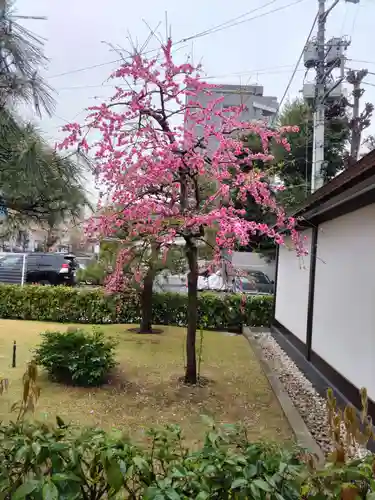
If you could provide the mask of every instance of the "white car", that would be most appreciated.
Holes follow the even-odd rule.
[[[220,270],[212,274],[207,277],[203,276],[198,276],[198,283],[197,287],[199,291],[205,290],[222,291],[226,291],[228,287],[226,285],[222,277],[222,273]]]
[[[263,272],[252,270],[247,272],[247,276],[230,276],[227,283],[225,283],[222,277],[222,273],[220,270],[215,273],[207,277],[203,276],[198,276],[198,291],[208,291],[210,290],[215,291],[252,294],[274,294],[274,282],[270,280]]]

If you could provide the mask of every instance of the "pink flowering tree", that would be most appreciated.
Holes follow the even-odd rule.
[[[166,254],[158,237],[158,241],[146,232],[138,234],[131,239],[127,233],[126,224],[124,224],[123,228],[116,236],[116,240],[111,247],[111,256],[115,257],[120,253],[127,257],[121,260],[117,259],[115,272],[108,275],[106,282],[106,286],[109,291],[135,291],[139,299],[141,316],[139,328],[137,329],[138,333],[147,334],[151,334],[157,331],[153,329],[152,322],[153,292],[156,277],[164,271],[174,272],[179,273],[184,271],[186,267],[182,258],[182,254],[180,248],[173,246]]]
[[[244,107],[223,108],[221,98],[212,98],[212,86],[203,81],[200,68],[187,63],[177,65],[172,58],[172,43],[170,39],[160,50],[160,54],[150,59],[137,52],[111,76],[118,86],[109,102],[90,108],[85,124],[70,124],[64,128],[69,133],[60,148],[68,148],[75,144],[87,153],[94,154],[98,165],[98,173],[106,198],[116,209],[92,221],[90,230],[110,237],[126,222],[129,241],[141,234],[153,241],[165,256],[174,243],[183,241],[188,270],[188,296],[185,383],[197,384],[196,341],[197,313],[198,245],[206,240],[207,233],[214,231],[216,238],[214,249],[215,261],[219,263],[223,249],[230,253],[236,244],[246,246],[254,235],[264,234],[280,245],[284,241],[279,229],[290,229],[294,242],[299,243],[294,219],[287,218],[264,180],[265,175],[258,167],[260,159],[264,165],[271,161],[270,147],[272,140],[288,149],[283,133],[294,131],[290,127],[278,130],[269,130],[264,124],[244,122],[241,118]],[[231,190],[237,192],[238,199],[244,201],[249,193],[259,205],[274,213],[275,221],[272,227],[262,223],[245,220],[243,210],[236,209],[230,195]],[[123,281],[123,270],[132,253],[127,246],[117,254],[117,265],[109,285],[113,289],[121,288]],[[263,151],[254,153],[240,140],[243,134],[258,135]],[[87,130],[95,131],[99,139],[87,144]],[[145,270],[140,266],[133,271],[141,282]],[[211,96],[203,107],[200,103],[199,94]]]

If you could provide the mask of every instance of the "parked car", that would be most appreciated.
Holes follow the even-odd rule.
[[[270,280],[266,274],[260,271],[249,271],[246,276],[236,277],[234,281],[233,288],[234,292],[254,294],[274,294],[274,282]]]
[[[214,273],[210,274],[206,271],[199,274],[197,286],[199,291],[204,291],[208,290],[217,291],[227,291],[226,285],[222,277],[222,275],[220,270]]]
[[[73,254],[31,252],[20,254],[2,254],[0,257],[0,282],[6,283],[21,284],[22,282],[31,284],[34,283],[45,285],[61,285],[74,286],[77,264]],[[24,281],[21,280],[24,273]]]
[[[263,272],[252,270],[246,272],[246,276],[237,276],[229,279],[229,283],[225,283],[223,279],[221,270],[207,276],[202,273],[198,278],[198,290],[202,291],[207,290],[222,292],[257,294],[274,294],[274,284]]]

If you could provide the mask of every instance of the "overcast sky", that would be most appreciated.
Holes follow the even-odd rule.
[[[62,136],[58,129],[66,121],[81,121],[85,115],[84,108],[110,95],[113,89],[106,80],[116,64],[105,64],[119,58],[105,42],[130,49],[129,35],[141,45],[150,33],[147,24],[153,28],[161,21],[160,32],[165,38],[165,12],[168,12],[168,23],[171,27],[173,40],[177,41],[218,25],[249,11],[271,3],[270,0],[193,0],[189,2],[176,0],[108,0],[100,2],[96,0],[16,0],[17,13],[24,15],[47,16],[47,20],[26,20],[23,24],[46,39],[45,52],[51,61],[45,77],[56,91],[57,106],[55,115],[50,119],[44,118],[39,125],[53,143]],[[183,60],[190,52],[195,63],[201,61],[208,76],[216,76],[214,82],[247,84],[256,82],[263,85],[266,95],[282,96],[312,24],[317,8],[316,0],[273,0],[272,4],[248,15],[248,18],[288,5],[294,1],[294,5],[267,15],[180,45],[176,55]],[[375,33],[373,21],[375,17],[375,0],[363,0],[358,4],[347,3],[341,0],[328,18],[327,37],[349,35],[353,41],[347,52],[348,66],[355,68],[367,68],[375,73]],[[302,86],[304,72],[302,64],[290,88],[289,97],[297,96]],[[369,75],[366,80],[374,86],[366,86],[365,99],[375,102],[375,75]],[[148,50],[156,47],[158,42],[154,38],[148,46]],[[97,64],[103,65],[96,68],[73,72]],[[311,70],[310,79],[315,76]]]

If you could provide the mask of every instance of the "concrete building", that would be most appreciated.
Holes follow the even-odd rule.
[[[299,259],[288,236],[285,246],[279,248],[276,263],[276,295],[272,331],[278,342],[310,379],[322,395],[330,385],[333,389],[342,406],[349,402],[360,408],[359,388],[367,387],[369,399],[369,413],[375,422],[375,309],[374,305],[375,289],[375,151],[373,151],[315,192],[295,215],[300,221],[300,230],[306,238],[305,244],[309,254]]]
[[[214,94],[211,97],[204,94],[198,94],[198,100],[203,104],[212,100],[213,98],[224,97],[224,99],[220,106],[224,109],[233,106],[245,105],[245,109],[242,115],[242,121],[262,120],[269,121],[276,114],[278,106],[277,98],[273,96],[266,96],[263,94],[264,90],[263,86],[257,85],[250,85],[242,86],[238,85],[224,84],[209,90]]]
[[[79,224],[69,223],[63,223],[51,231],[46,227],[35,222],[30,223],[8,234],[3,229],[5,233],[3,237],[0,236],[0,252],[24,252],[45,251],[47,242],[49,241],[50,251],[57,252],[67,252],[87,247],[91,249],[93,245],[85,240],[83,230]]]
[[[264,90],[263,86],[257,85],[249,85],[243,86],[237,85],[223,84],[211,89],[212,95],[207,95],[204,91],[192,99],[199,102],[204,106],[213,100],[224,96],[224,100],[217,106],[217,110],[235,106],[244,105],[245,108],[241,116],[241,121],[263,121],[270,123],[277,111],[278,107],[277,97],[263,95]],[[211,121],[219,123],[220,118],[214,115]],[[215,149],[215,140],[213,140],[209,146],[210,149]],[[201,135],[198,126],[197,135]]]
[[[202,92],[192,98],[187,98],[188,103],[190,99],[193,101],[197,101],[204,107],[217,98],[223,97],[222,102],[217,105],[216,110],[223,110],[230,107],[237,106],[243,106],[244,108],[240,116],[242,122],[262,121],[270,125],[278,109],[278,104],[277,97],[263,95],[264,89],[262,85],[244,85],[246,86],[227,84],[222,84],[210,89],[211,96],[204,92]],[[274,279],[275,270],[274,263],[269,264],[256,254],[247,253],[241,256],[238,252],[234,266],[242,269],[257,268],[267,274],[270,279]],[[211,153],[215,151],[218,145],[217,139],[214,136],[208,139],[208,152]],[[195,125],[195,132],[197,137],[203,136],[203,129],[202,125]],[[212,114],[210,123],[217,123],[219,128],[221,118]],[[226,275],[225,266],[225,260],[223,260],[223,274]],[[187,128],[190,124],[187,120]]]

